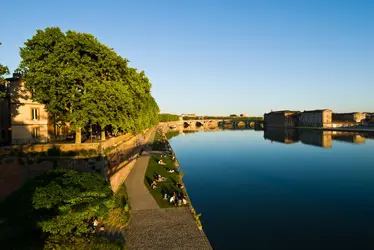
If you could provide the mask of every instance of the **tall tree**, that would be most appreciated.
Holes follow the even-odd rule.
[[[8,67],[1,64],[0,65],[0,97],[2,97],[6,96],[6,91],[5,86],[6,82],[5,77],[8,73],[9,75],[9,71]],[[1,41],[0,43],[0,47],[2,45]]]
[[[158,120],[153,117],[157,116],[158,107],[150,93],[151,85],[144,72],[139,72],[135,69],[127,67],[128,60],[118,55],[110,48],[102,44],[93,35],[71,31],[63,32],[58,28],[48,28],[43,31],[39,29],[33,37],[26,42],[20,53],[22,60],[20,67],[23,71],[27,89],[33,89],[35,94],[33,98],[37,101],[46,104],[46,108],[49,113],[69,123],[78,128],[93,124],[99,125],[103,128],[110,125],[115,131],[137,132],[154,125]]]

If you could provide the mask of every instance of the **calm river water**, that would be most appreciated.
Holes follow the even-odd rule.
[[[185,173],[184,180],[194,207],[202,216],[203,227],[214,249],[374,249],[374,141],[365,135],[328,132],[270,130],[265,131],[243,130],[224,130],[226,131],[189,133],[172,138],[170,142]]]

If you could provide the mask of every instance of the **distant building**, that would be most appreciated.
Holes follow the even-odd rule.
[[[182,114],[182,117],[196,117],[196,114]]]
[[[248,117],[247,114],[240,114],[240,117]]]
[[[264,114],[264,126],[273,127],[295,127],[299,113],[298,111],[293,111],[286,110],[282,111],[273,111],[269,113]]]
[[[331,127],[332,119],[332,111],[328,109],[322,109],[324,110],[319,110],[305,111],[300,114],[298,121],[298,125],[301,126],[322,127]]]
[[[366,118],[366,114],[365,113],[357,112],[354,112],[350,113],[334,113],[332,114],[332,118],[333,122],[360,122]]]

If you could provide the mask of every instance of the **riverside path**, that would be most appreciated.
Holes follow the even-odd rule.
[[[126,187],[131,208],[131,219],[129,224],[125,231],[125,244],[127,249],[212,249],[210,244],[203,231],[199,231],[193,216],[187,207],[179,208],[171,208],[161,209],[151,195],[144,183],[145,174],[150,156],[151,150],[145,150],[136,163],[125,182]],[[154,139],[156,130],[154,129],[148,141],[148,145],[152,144]]]

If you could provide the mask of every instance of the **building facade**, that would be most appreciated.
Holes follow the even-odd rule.
[[[360,122],[366,118],[366,114],[365,113],[357,112],[354,112],[350,113],[333,113],[332,115],[332,119],[334,123],[336,121],[341,122]]]
[[[285,110],[287,111],[276,111],[264,114],[264,126],[273,127],[295,127],[299,113],[300,112],[295,111],[291,111]]]
[[[48,113],[45,109],[45,105],[32,100],[32,94],[25,89],[24,83],[19,76],[14,75],[13,77],[7,79],[8,83],[7,88],[8,96],[0,99],[0,112],[1,120],[0,124],[1,138],[9,144],[24,144],[45,143],[50,141],[56,130],[56,135],[62,137],[66,137],[69,129],[65,126],[59,126],[52,123]]]
[[[331,127],[332,125],[332,111],[328,109],[322,109],[324,110],[319,110],[305,111],[300,114],[298,121],[298,125],[300,126],[321,127]]]

